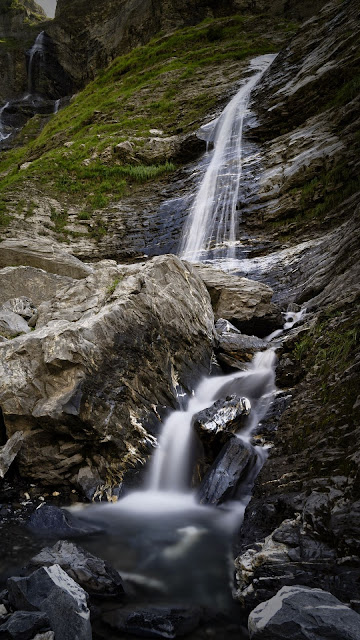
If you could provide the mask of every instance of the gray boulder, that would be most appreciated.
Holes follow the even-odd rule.
[[[230,395],[225,400],[220,399],[211,406],[194,415],[194,427],[202,442],[206,451],[215,451],[218,453],[227,440],[237,431],[251,411],[251,405],[247,398]]]
[[[233,436],[223,448],[208,471],[205,475],[198,489],[198,496],[200,503],[217,505],[233,497],[240,483],[255,463],[256,459],[256,454],[254,448],[250,445],[244,443],[240,438]]]
[[[57,293],[64,285],[68,285],[74,282],[72,278],[49,273],[43,269],[27,266],[19,266],[15,267],[11,266],[0,269],[0,306],[15,296],[30,298],[36,307],[41,303],[54,297]]]
[[[49,566],[57,563],[69,576],[89,593],[93,594],[110,595],[117,595],[125,593],[121,577],[117,571],[113,569],[104,561],[72,543],[68,541],[59,541],[53,547],[44,549],[32,559],[30,564],[32,567]]]
[[[102,530],[95,525],[89,524],[78,520],[72,515],[64,510],[54,506],[45,504],[33,512],[28,521],[28,528],[38,535],[50,537],[74,538],[99,532]]]
[[[201,280],[187,265],[174,256],[160,256],[144,264],[118,265],[112,260],[95,263],[92,273],[86,278],[66,283],[51,300],[40,304],[36,330],[25,336],[0,344],[0,403],[8,436],[21,427],[27,436],[18,461],[22,477],[57,486],[63,482],[78,486],[79,471],[84,468],[94,477],[99,477],[99,488],[104,491],[120,484],[128,471],[142,466],[155,446],[164,408],[177,405],[177,384],[190,391],[200,376],[208,372],[213,342],[213,314],[208,293]]]
[[[204,282],[210,294],[216,320],[221,318],[229,321],[246,334],[254,333],[262,337],[268,335],[273,329],[281,328],[283,323],[280,311],[271,301],[274,292],[270,287],[260,282],[229,274],[209,266],[199,265],[194,265],[195,270]]]
[[[320,589],[313,589],[296,585],[294,586],[285,586],[271,599],[258,605],[250,614],[248,622],[250,638],[256,640],[317,640],[360,640],[360,615],[350,609],[331,594]]]
[[[37,310],[30,298],[23,296],[16,298],[12,298],[4,303],[2,309],[4,310],[11,311],[25,319],[29,326],[31,327],[35,326],[37,317]]]
[[[266,348],[266,343],[261,339],[255,336],[250,336],[243,334],[233,325],[227,319],[219,318],[214,326],[217,333],[218,339],[217,349],[218,349],[217,357],[220,362],[232,367],[242,369],[244,368],[244,363],[251,361],[255,352],[262,350]]]
[[[58,564],[53,566],[41,568],[27,577],[17,577],[9,578],[7,582],[10,602],[14,608],[30,611],[42,611],[47,615],[52,629],[55,633],[55,638],[60,640],[91,640],[92,636],[89,611],[85,591],[64,572]]]
[[[11,437],[0,449],[0,478],[4,478],[4,477],[21,448],[24,440],[24,436],[22,431],[16,431]]]
[[[29,333],[31,330],[24,318],[17,314],[11,311],[2,308],[0,311],[0,334],[4,337],[8,338],[12,338],[25,333]]]
[[[34,611],[15,611],[0,627],[0,637],[9,640],[31,640],[38,631],[47,631],[50,627],[48,618],[45,613]]]

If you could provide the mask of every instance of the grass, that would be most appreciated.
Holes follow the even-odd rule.
[[[282,38],[296,26],[285,22],[275,27],[267,16],[234,16],[214,20],[206,20],[197,26],[185,28],[166,36],[160,35],[144,46],[138,47],[128,54],[119,57],[42,128],[42,121],[29,122],[25,132],[19,139],[21,147],[2,154],[0,161],[0,200],[21,197],[30,185],[39,191],[57,198],[67,206],[72,203],[87,211],[105,208],[111,202],[124,196],[130,184],[141,184],[175,171],[175,165],[166,158],[156,163],[141,160],[141,153],[151,129],[162,129],[167,136],[193,131],[224,97],[216,81],[210,83],[208,79],[222,67],[230,66],[253,56],[278,50]],[[131,139],[138,160],[121,161],[112,152],[117,143]],[[25,162],[32,162],[28,169],[20,172],[17,167]],[[71,146],[64,146],[71,140]]]

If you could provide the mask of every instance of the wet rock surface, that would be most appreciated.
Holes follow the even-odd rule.
[[[242,333],[227,320],[220,318],[215,324],[215,328],[218,337],[217,350],[217,355],[218,359],[221,363],[233,368],[239,368],[240,370],[244,368],[244,363],[250,361],[256,352],[266,348],[266,343],[255,336],[248,336]]]
[[[217,401],[210,407],[194,415],[194,427],[202,442],[206,448],[211,446],[215,450],[223,445],[240,427],[245,421],[251,410],[251,404],[246,398],[233,395]]]
[[[296,640],[327,640],[331,638],[344,638],[344,640],[359,640],[360,616],[350,609],[329,593],[318,589],[311,589],[297,585],[293,587],[283,587],[272,599],[262,603],[252,611],[249,617],[249,624],[250,638],[257,640],[286,640],[290,637]]]

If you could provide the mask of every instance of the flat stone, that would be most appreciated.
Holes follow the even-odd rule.
[[[56,637],[66,640],[91,640],[92,636],[90,621],[90,614],[87,604],[86,592],[65,573],[58,564],[53,566],[40,568],[29,576],[23,578],[19,577],[9,578],[7,582],[10,602],[16,608],[32,611],[40,610],[46,614],[49,620],[51,628],[54,632]]]
[[[258,605],[250,614],[248,622],[250,636],[252,640],[311,640],[328,640],[332,638],[339,640],[360,640],[360,616],[329,593],[320,589],[314,589],[296,585],[294,586],[285,586],[271,599]]]

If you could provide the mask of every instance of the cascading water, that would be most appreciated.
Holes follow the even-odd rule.
[[[226,248],[226,254],[229,259],[235,257],[235,248],[237,225],[237,205],[241,180],[242,168],[242,133],[245,118],[248,112],[248,106],[251,92],[275,57],[273,54],[256,58],[251,62],[250,69],[256,71],[233,98],[218,119],[214,122],[214,126],[206,125],[206,140],[214,142],[211,161],[198,189],[197,193],[185,226],[180,247],[180,255],[185,259],[196,262],[206,258],[209,250],[215,246],[221,246]]]
[[[8,102],[0,108],[0,142],[1,142],[7,139],[11,134],[12,133],[6,132],[6,131],[3,120],[3,114],[9,105],[9,102]]]
[[[28,75],[28,94],[33,95],[35,87],[34,76],[34,64],[37,59],[41,61],[44,57],[44,48],[45,32],[43,31],[37,35],[34,45],[31,48],[29,52]]]

